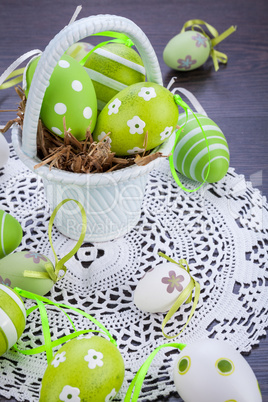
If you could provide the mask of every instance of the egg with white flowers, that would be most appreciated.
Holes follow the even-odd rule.
[[[48,402],[68,401],[107,402],[112,400],[117,394],[123,382],[125,370],[123,358],[115,345],[109,341],[99,336],[93,336],[88,339],[87,336],[75,339],[69,341],[59,349],[48,366],[43,377],[40,395],[40,402]]]
[[[9,154],[10,154],[8,142],[6,140],[4,136],[0,132],[0,168],[2,168],[7,162],[9,158]]]
[[[54,267],[49,258],[39,253],[28,251],[22,251],[9,254],[0,260],[0,277],[5,284],[13,288],[16,287],[38,294],[42,296],[49,292],[54,284],[54,282],[48,273],[49,271],[54,272]]]
[[[173,157],[174,165],[181,174],[195,181],[202,182],[205,180],[210,183],[217,182],[223,178],[228,171],[230,158],[228,143],[222,131],[216,123],[206,116],[199,113],[193,114],[189,111],[187,120],[184,112],[179,118],[178,123],[183,129],[179,136],[174,150]]]
[[[137,307],[144,312],[157,313],[163,313],[168,311],[179,297],[183,290],[187,287],[190,282],[191,278],[188,272],[177,264],[170,262],[164,262],[149,270],[141,280],[137,284],[134,294],[134,302]]]
[[[180,33],[171,39],[167,44],[164,50],[163,55],[164,62],[171,68],[180,71],[188,71],[193,70],[199,67],[204,64],[207,60],[210,54],[211,48],[211,44],[210,39],[205,36],[201,33],[193,30],[189,30]]]
[[[122,156],[132,155],[144,152],[144,150],[150,150],[161,144],[169,138],[175,129],[178,119],[178,107],[171,92],[162,86],[151,82],[144,82],[131,85],[118,93],[116,96],[109,101],[99,114],[96,126],[93,135],[94,141],[100,141],[110,133],[107,139],[110,143],[112,152]],[[147,143],[145,140],[148,132]]]
[[[178,358],[174,365],[173,376],[176,388],[180,396],[184,401],[191,402],[233,402],[237,401],[242,402],[261,402],[262,398],[258,382],[256,377],[250,366],[241,354],[229,343],[213,339],[203,339],[186,345],[180,353]]]
[[[92,132],[96,124],[97,114],[97,100],[94,87],[90,78],[79,62],[65,53],[61,58],[54,69],[50,78],[48,87],[45,92],[40,113],[40,118],[47,129],[60,137],[64,137],[64,132],[63,117],[65,117],[67,130],[70,129],[71,133],[79,140],[83,140],[86,136],[86,132],[89,127]],[[27,97],[40,56],[33,59],[28,65],[24,74],[24,82],[26,82],[25,93]]]

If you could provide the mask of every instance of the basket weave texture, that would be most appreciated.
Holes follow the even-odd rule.
[[[36,69],[28,96],[22,135],[21,130],[15,125],[12,131],[12,141],[17,154],[27,167],[42,177],[47,198],[51,209],[55,208],[63,199],[70,198],[78,200],[82,203],[86,211],[88,224],[85,240],[94,242],[111,240],[125,234],[135,226],[139,220],[143,196],[149,172],[161,163],[161,158],[155,160],[144,166],[131,166],[114,172],[93,174],[79,174],[55,169],[49,170],[49,166],[43,166],[34,171],[34,166],[41,161],[37,157],[36,135],[39,117],[43,98],[51,75],[56,65],[66,50],[75,43],[93,34],[109,30],[124,33],[133,41],[143,60],[147,75],[147,81],[162,85],[162,76],[156,55],[148,39],[141,29],[133,22],[123,17],[110,15],[98,15],[78,20],[66,27],[55,36],[47,46],[41,57]],[[55,225],[62,234],[77,240],[80,234],[82,221],[80,214],[74,203],[69,203],[61,208],[56,218]],[[166,155],[170,154],[175,138],[174,132],[170,139],[156,149]]]

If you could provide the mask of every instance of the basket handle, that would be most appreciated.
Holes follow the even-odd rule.
[[[31,85],[27,101],[27,105],[25,113],[22,141],[22,149],[25,154],[32,158],[36,156],[37,151],[36,140],[37,127],[42,103],[45,91],[49,83],[49,80],[56,65],[66,50],[73,44],[80,40],[97,33],[109,30],[125,33],[134,43],[143,61],[147,76],[147,80],[162,85],[162,77],[161,72],[157,58],[153,48],[144,32],[132,21],[123,17],[111,15],[99,15],[92,16],[78,20],[67,26],[54,37],[47,46],[42,55],[36,69]]]

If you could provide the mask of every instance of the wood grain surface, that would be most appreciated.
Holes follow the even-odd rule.
[[[183,0],[116,0],[85,0],[77,4],[71,0],[50,0],[36,1],[0,0],[0,74],[21,54],[36,48],[43,50],[49,42],[69,21],[77,5],[83,5],[79,18],[99,14],[112,14],[124,16],[132,20],[146,33],[154,48],[159,60],[165,86],[173,76],[179,85],[193,92],[206,111],[209,117],[219,125],[224,133],[229,144],[231,157],[230,165],[249,180],[266,196],[268,195],[268,78],[268,53],[267,49],[268,27],[268,0]],[[162,54],[165,46],[172,37],[179,33],[184,23],[191,19],[201,19],[211,24],[221,33],[232,25],[237,25],[237,31],[217,46],[218,50],[228,55],[228,65],[220,65],[219,71],[215,72],[211,58],[203,66],[191,72],[176,72],[167,67],[163,61]],[[268,401],[268,339],[263,337],[246,358],[258,378],[264,401]],[[15,91],[11,88],[0,92],[0,109],[14,109],[18,101]],[[15,112],[0,113],[0,126],[15,116]],[[181,401],[176,392],[170,398],[164,400],[170,402]],[[10,141],[10,132],[6,136]],[[90,39],[91,44],[95,41]]]

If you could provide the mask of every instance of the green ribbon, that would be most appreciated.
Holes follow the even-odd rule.
[[[78,62],[83,66],[84,66],[89,56],[97,49],[109,43],[114,43],[112,42],[124,44],[129,47],[132,47],[134,44],[125,34],[111,31],[105,31],[103,32],[94,34],[91,36],[104,36],[116,38],[111,40],[102,42],[89,51],[85,57]]]
[[[162,332],[164,336],[168,339],[173,339],[181,334],[185,328],[189,323],[196,309],[200,295],[200,287],[199,283],[195,281],[193,277],[190,274],[190,269],[188,264],[185,259],[181,259],[177,262],[160,251],[158,254],[169,261],[178,265],[183,269],[187,271],[190,277],[190,281],[188,285],[182,291],[179,296],[166,315],[162,323]],[[175,335],[171,336],[167,335],[164,331],[164,329],[167,323],[172,317],[176,313],[183,303],[187,304],[191,302],[192,298],[192,292],[195,288],[195,294],[193,303],[191,311],[187,320],[180,332]]]
[[[12,72],[11,72],[2,85],[0,85],[0,90],[6,89],[11,87],[14,86],[22,81],[23,77],[23,72],[25,68],[19,68],[21,69],[17,69]],[[13,78],[14,77],[16,78]]]
[[[35,310],[39,308],[44,338],[44,344],[38,347],[32,349],[26,350],[22,350],[17,347],[17,344],[12,347],[18,352],[25,355],[31,355],[38,354],[44,352],[46,353],[47,361],[48,363],[52,360],[53,356],[52,348],[53,348],[62,344],[80,335],[92,332],[100,332],[109,337],[110,342],[117,346],[116,341],[105,327],[105,326],[93,317],[85,312],[77,308],[60,303],[54,302],[42,296],[21,289],[15,286],[14,290],[22,297],[36,301],[37,305],[30,307],[26,312],[27,317]],[[74,332],[52,341],[51,338],[49,323],[46,309],[44,303],[58,307],[67,317],[71,324],[73,328]],[[73,322],[69,316],[62,308],[66,308],[71,310],[86,317],[98,327],[101,329],[99,330],[83,330],[77,331]]]
[[[179,95],[174,95],[174,99],[175,103],[183,108],[186,114],[186,120],[183,126],[180,127],[176,132],[176,136],[173,148],[170,156],[169,157],[170,170],[176,182],[184,191],[189,192],[193,192],[199,190],[204,184],[209,174],[211,165],[210,160],[210,153],[208,141],[207,137],[199,120],[195,113],[192,110],[182,99]],[[179,139],[179,136],[183,128],[186,124],[188,120],[188,111],[190,111],[193,115],[197,121],[200,128],[204,136],[208,152],[208,167],[205,179],[204,180],[197,188],[193,189],[189,189],[185,188],[179,179],[174,164],[173,155],[177,144]]]
[[[48,233],[50,245],[54,255],[55,261],[55,267],[49,262],[45,264],[45,268],[47,272],[41,272],[25,270],[23,273],[23,276],[32,278],[41,279],[51,279],[55,284],[58,280],[62,279],[65,274],[67,269],[64,264],[78,251],[83,242],[85,237],[87,224],[87,220],[86,213],[83,206],[79,201],[72,199],[66,199],[61,202],[58,205],[54,210],[50,218],[48,228]],[[53,245],[52,238],[52,229],[55,218],[58,211],[63,205],[70,201],[75,202],[78,206],[81,212],[82,218],[82,224],[81,233],[79,238],[76,244],[72,250],[59,261]],[[63,275],[59,276],[60,271],[64,271]]]
[[[227,55],[214,49],[215,46],[219,43],[225,39],[236,30],[237,26],[233,26],[229,27],[226,31],[219,35],[217,30],[214,27],[202,20],[196,19],[192,20],[190,20],[185,23],[181,31],[181,33],[185,31],[187,27],[188,29],[190,26],[193,31],[195,27],[200,29],[201,30],[203,35],[209,39],[211,46],[210,56],[212,57],[213,62],[215,70],[218,71],[219,67],[219,62],[226,64],[228,60],[228,59]],[[199,25],[205,25],[208,30],[213,37],[212,39],[209,37]]]
[[[172,347],[180,350],[180,351],[184,349],[186,345],[187,344],[177,343],[168,343],[170,344],[165,344],[161,345],[154,350],[149,356],[140,368],[136,374],[130,385],[128,389],[125,397],[124,402],[131,402],[129,401],[135,402],[137,401],[144,381],[144,379],[153,360],[156,354],[162,349],[168,347]]]

